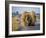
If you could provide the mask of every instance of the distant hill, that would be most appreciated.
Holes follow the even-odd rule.
[[[36,15],[40,15],[40,13],[36,13]]]

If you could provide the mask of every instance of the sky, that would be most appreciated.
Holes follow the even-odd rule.
[[[13,5],[12,9],[12,13],[16,12],[14,13],[16,13],[17,10],[19,13],[19,14],[25,12],[23,11],[27,11],[31,12],[32,10],[36,13],[40,13],[40,8],[34,7],[14,7]]]

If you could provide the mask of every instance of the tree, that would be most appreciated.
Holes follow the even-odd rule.
[[[12,16],[15,16],[19,14],[19,12],[17,11],[15,12],[14,13],[13,11]]]

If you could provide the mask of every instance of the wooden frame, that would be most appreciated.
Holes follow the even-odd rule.
[[[16,1],[6,1],[5,4],[5,36],[8,37],[17,37],[28,36],[33,36],[44,35],[45,33],[45,3],[37,2],[28,2]],[[20,3],[24,4],[28,4],[31,5],[29,4],[34,5],[43,5],[43,33],[39,33],[33,34],[28,34],[16,35],[9,35],[9,22],[8,24],[9,20],[9,4],[16,4],[17,3],[22,4]]]

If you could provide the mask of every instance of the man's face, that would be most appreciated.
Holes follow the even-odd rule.
[[[29,15],[27,15],[27,20],[26,18],[28,26],[31,26],[32,22],[32,17]]]
[[[32,22],[32,18],[30,14],[29,16],[28,14],[23,17],[25,17],[24,21],[26,26],[31,26]]]

